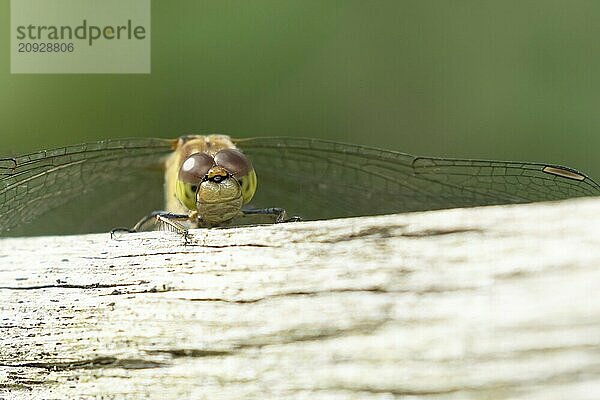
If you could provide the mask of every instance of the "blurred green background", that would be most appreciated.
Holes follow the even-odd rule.
[[[595,153],[600,143],[600,1],[527,1],[439,0],[390,1],[314,0],[192,0],[152,1],[152,73],[148,75],[11,75],[9,58],[9,0],[0,2],[0,25],[5,27],[0,38],[0,115],[1,127],[0,154],[5,155],[109,137],[142,136],[174,137],[187,133],[227,133],[237,137],[279,135],[318,137],[367,144],[422,155],[554,162],[569,165],[600,179],[600,161]]]

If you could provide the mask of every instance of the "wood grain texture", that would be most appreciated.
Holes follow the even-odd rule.
[[[600,392],[600,202],[594,198],[553,203],[478,208],[228,229],[195,230],[188,245],[176,233],[160,232],[127,235],[112,241],[108,234],[0,240],[0,399],[60,399],[83,398],[122,399],[231,399],[246,398],[417,399],[597,399]]]

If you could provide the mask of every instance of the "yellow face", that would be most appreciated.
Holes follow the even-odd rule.
[[[202,152],[192,153],[184,160],[180,167],[176,183],[175,192],[177,199],[189,210],[196,211],[203,222],[216,225],[231,219],[239,213],[242,206],[251,200],[256,190],[257,184],[257,177],[250,161],[237,149],[227,148],[218,151],[212,155]]]

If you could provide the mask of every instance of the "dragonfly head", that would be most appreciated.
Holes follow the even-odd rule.
[[[239,212],[242,206],[251,200],[256,190],[256,174],[249,159],[236,149],[225,149],[218,152],[213,156],[205,153],[194,153],[184,160],[179,170],[176,188],[176,195],[180,202],[190,210],[196,210],[203,221],[209,224],[219,224],[235,217]]]

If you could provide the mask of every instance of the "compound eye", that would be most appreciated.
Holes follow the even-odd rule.
[[[216,164],[223,167],[232,175],[238,178],[248,175],[254,169],[249,159],[239,151],[234,149],[224,149],[217,153],[214,158]]]
[[[178,180],[184,183],[198,185],[203,179],[208,172],[215,164],[215,160],[210,155],[203,153],[196,153],[189,156],[183,163],[179,171]]]

